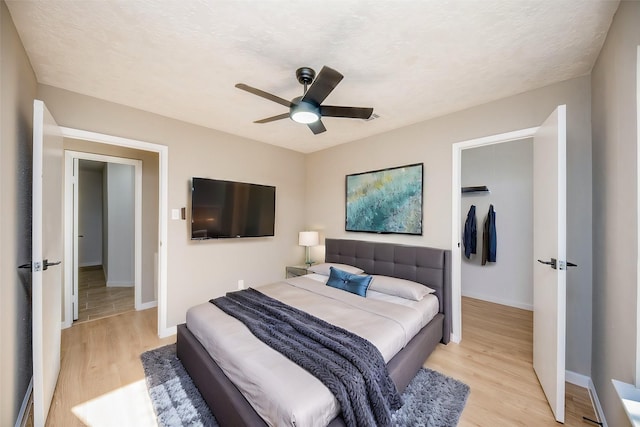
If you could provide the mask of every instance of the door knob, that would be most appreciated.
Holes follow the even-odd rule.
[[[37,262],[36,262],[34,266],[32,263],[28,263],[24,264],[18,266],[19,269],[27,269],[31,270],[36,271],[36,272],[41,270],[41,263]],[[49,266],[55,266],[61,264],[61,261],[53,262],[49,262],[46,258],[42,263],[42,271],[47,270]]]
[[[551,258],[551,260],[549,261],[544,261],[539,259],[537,260],[539,263],[551,266],[552,269],[557,269],[557,261],[555,258]]]
[[[552,269],[557,269],[558,267],[558,262],[555,258],[551,258],[551,260],[549,261],[545,261],[538,259],[537,261],[540,263],[551,266]],[[559,269],[562,270],[566,270],[568,266],[569,267],[577,267],[577,264],[571,262],[561,261],[559,263]]]
[[[53,262],[49,262],[46,258],[43,262],[43,270],[47,270],[49,266],[55,266],[61,264],[61,261]]]

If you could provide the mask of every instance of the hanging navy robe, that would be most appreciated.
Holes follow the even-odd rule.
[[[483,242],[482,265],[484,265],[488,262],[496,262],[497,245],[497,241],[495,219],[495,213],[493,205],[490,205],[488,213],[484,223],[483,238]]]
[[[464,252],[465,256],[469,259],[471,254],[476,254],[477,240],[476,209],[475,205],[471,205],[465,223],[463,237]]]

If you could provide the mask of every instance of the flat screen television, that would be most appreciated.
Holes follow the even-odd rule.
[[[275,187],[271,186],[193,177],[192,182],[191,205],[191,239],[195,240],[229,238],[274,236],[275,210]]]

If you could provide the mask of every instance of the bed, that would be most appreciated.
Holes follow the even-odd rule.
[[[325,239],[325,262],[351,265],[359,268],[368,274],[383,275],[418,282],[433,289],[437,298],[437,314],[396,354],[386,363],[389,373],[398,390],[402,392],[438,343],[448,344],[451,330],[451,308],[450,250],[374,242],[339,239]],[[177,354],[221,426],[263,426],[268,425],[210,355],[208,351],[189,328],[189,319],[186,323],[178,326],[177,347]],[[329,426],[340,426],[345,424],[339,415],[327,422]]]

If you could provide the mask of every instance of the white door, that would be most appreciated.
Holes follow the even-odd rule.
[[[533,144],[534,158],[534,216],[533,220],[534,278],[534,324],[533,363],[534,369],[557,421],[564,422],[565,404],[565,351],[566,287],[566,106],[562,105],[557,108],[540,127],[535,136]]]
[[[32,251],[33,369],[34,421],[35,427],[44,426],[55,388],[60,368],[61,318],[62,292],[62,266],[58,265],[63,256],[63,194],[62,190],[63,174],[63,151],[60,130],[42,101],[34,100],[33,146],[33,174]]]

